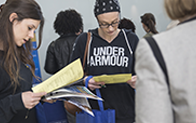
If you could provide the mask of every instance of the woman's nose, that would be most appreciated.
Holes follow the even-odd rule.
[[[30,31],[29,33],[29,37],[32,38],[34,38],[34,31]]]

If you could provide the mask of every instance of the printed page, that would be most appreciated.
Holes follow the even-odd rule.
[[[62,69],[58,72],[46,80],[34,87],[32,89],[34,93],[42,92],[46,92],[48,93],[60,88],[65,87],[63,86],[67,86],[78,80],[82,78],[84,74],[83,71],[83,70],[80,59],[78,59],[76,60],[67,66]]]
[[[132,75],[133,74],[121,74],[107,75],[103,74],[105,75],[95,76],[93,77],[96,82],[105,82],[107,84],[122,83],[124,83],[131,79]]]

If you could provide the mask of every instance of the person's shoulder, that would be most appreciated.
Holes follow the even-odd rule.
[[[173,39],[179,39],[179,33],[180,35],[179,31],[180,32],[183,34],[181,30],[183,30],[177,27],[175,27],[169,30],[166,30],[152,36],[156,41],[159,41],[156,43],[167,44]],[[171,42],[175,43],[173,42],[178,42],[178,40],[174,40]]]
[[[76,39],[76,43],[80,43],[78,42],[82,43],[85,43],[87,40],[87,32],[84,32],[80,34]]]
[[[52,41],[49,46],[54,47],[55,45],[55,41]]]
[[[133,39],[133,37],[138,38],[138,36],[130,29],[123,29],[126,34],[128,37],[132,37]]]
[[[131,29],[127,30],[128,29],[123,29],[126,34],[127,37],[130,42],[133,43],[135,42],[136,45],[139,40],[138,36],[133,32],[132,31]]]
[[[77,37],[77,35],[73,34],[65,34],[67,35],[63,35],[59,37],[59,38],[55,40],[55,47],[67,47],[65,46],[70,45],[71,42],[71,44],[76,41],[75,40]]]
[[[77,37],[75,42],[77,43],[81,42],[79,43],[86,43],[87,41],[88,33],[89,31],[91,34],[92,35],[96,34],[97,30],[98,29],[91,29],[89,30],[88,31],[88,32],[84,32],[82,33]]]
[[[50,51],[54,49],[55,45],[55,41],[52,41],[48,46],[48,50],[50,50]]]
[[[150,33],[148,33],[144,35],[143,38],[152,37],[154,35]]]
[[[90,29],[87,31],[93,34],[98,35],[98,28],[94,29]]]
[[[120,29],[125,31],[124,32],[127,34],[131,34],[135,35],[135,33],[130,29]]]
[[[77,38],[83,38],[81,39],[86,38],[87,34],[87,32],[84,32],[80,34]]]

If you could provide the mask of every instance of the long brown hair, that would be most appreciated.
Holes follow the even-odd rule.
[[[0,41],[3,45],[4,56],[3,59],[3,66],[7,73],[8,73],[15,88],[16,90],[17,85],[19,85],[18,79],[22,79],[21,78],[19,74],[20,64],[21,62],[25,64],[31,65],[30,69],[34,77],[36,77],[34,73],[35,69],[35,66],[32,57],[31,52],[33,49],[30,41],[29,41],[24,45],[20,47],[17,46],[14,40],[13,30],[12,26],[12,22],[9,21],[9,17],[12,13],[16,13],[18,17],[14,20],[21,21],[24,19],[30,18],[31,19],[39,20],[41,21],[39,27],[39,44],[37,48],[36,49],[40,48],[41,43],[44,20],[40,6],[33,0],[7,0],[7,1],[3,7],[0,14]]]

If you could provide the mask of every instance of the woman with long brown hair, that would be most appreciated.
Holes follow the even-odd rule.
[[[44,19],[41,10],[40,6],[33,0],[7,0],[5,4],[1,6],[0,17],[0,77],[0,123],[37,123],[36,117],[35,110],[34,106],[39,103],[41,96],[45,95],[45,92],[41,93],[34,93],[31,91],[32,81],[32,77],[36,75],[34,73],[35,67],[32,57],[31,52],[33,50],[31,44],[30,40],[34,37],[34,32],[39,26],[39,44],[37,48],[39,48],[41,44],[42,32],[44,23]]]

